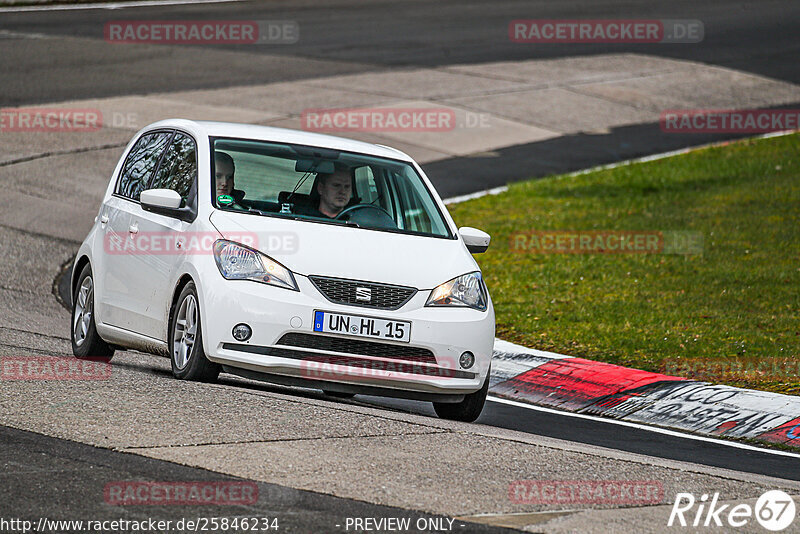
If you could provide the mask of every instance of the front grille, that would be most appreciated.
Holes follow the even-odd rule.
[[[277,344],[319,350],[402,360],[433,364],[437,363],[434,354],[429,349],[353,339],[343,338],[314,334],[298,333],[288,333],[281,337]]]
[[[416,288],[375,283],[317,276],[308,276],[318,290],[330,301],[335,303],[379,309],[392,310],[398,309],[411,299],[417,291]]]

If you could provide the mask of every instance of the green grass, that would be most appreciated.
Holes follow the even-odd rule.
[[[773,362],[799,361],[800,349],[800,134],[770,139],[751,140],[695,151],[689,154],[575,176],[554,176],[512,185],[506,193],[484,197],[449,207],[458,225],[479,227],[493,235],[489,252],[477,256],[495,304],[498,337],[537,348],[653,371],[669,371],[684,362],[749,362],[753,368]],[[512,251],[512,234],[533,230],[701,231],[704,240],[702,255],[640,254],[536,254]],[[702,374],[701,379],[800,395],[800,377],[793,373],[763,375],[757,372]]]

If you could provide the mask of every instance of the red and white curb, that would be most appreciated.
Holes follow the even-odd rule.
[[[800,397],[712,384],[537,350],[495,339],[490,391],[496,397],[588,415],[602,416],[630,422],[680,430],[702,435],[747,438],[800,447]],[[738,141],[722,141],[603,165],[567,174],[561,178],[677,156],[705,148],[730,144]],[[454,204],[488,195],[500,194],[508,190],[507,185],[445,200],[445,204]],[[757,135],[751,139],[768,138],[794,134],[794,130]]]
[[[703,435],[748,438],[800,447],[800,397],[707,383],[527,348],[496,339],[490,381],[490,393],[497,397],[589,415],[594,415],[681,430]]]

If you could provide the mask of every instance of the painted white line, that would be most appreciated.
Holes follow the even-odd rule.
[[[66,5],[62,4],[52,5],[28,6],[8,7],[0,8],[0,13],[27,12],[56,11],[81,10],[102,9],[111,10],[138,7],[165,6],[175,5],[196,4],[239,2],[245,0],[139,0],[141,1],[121,2],[114,2],[90,4],[84,4]]]
[[[0,30],[0,38],[7,38],[12,39],[16,38],[21,39],[48,39],[53,37],[45,34],[35,33],[26,33],[18,32],[7,30]]]
[[[449,198],[442,201],[446,204],[451,204],[458,203],[473,199],[478,198],[489,195],[496,195],[504,192],[508,190],[508,186],[502,186],[498,187],[464,195]]]
[[[793,134],[798,132],[798,130],[787,130],[768,133],[746,138],[733,139],[725,141],[718,141],[671,151],[655,154],[594,167],[562,175],[559,178],[572,177],[603,170],[607,170],[638,163],[650,162],[685,154],[695,151],[708,148],[717,147],[752,139],[764,139],[784,136]]]
[[[698,441],[707,442],[730,447],[763,453],[800,459],[800,454],[781,450],[767,449],[741,443],[674,431],[647,425],[614,419],[570,412],[538,406],[517,401],[497,397],[490,395],[486,400],[542,412],[612,424],[643,430],[665,435]]]
[[[772,132],[747,138],[743,138],[726,141],[719,141],[651,155],[593,167],[560,175],[556,177],[549,177],[559,179],[577,176],[593,172],[612,169],[638,163],[642,163],[654,161],[688,153],[698,150],[743,141],[747,139],[764,139],[789,135],[796,133],[800,130],[788,130],[784,131]],[[502,193],[508,190],[508,186],[501,186],[468,194],[449,198],[442,201],[446,204],[453,204],[462,202],[489,195],[494,195]]]

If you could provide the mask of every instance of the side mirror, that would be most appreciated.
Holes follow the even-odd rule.
[[[142,192],[140,196],[140,201],[143,207],[156,208],[175,209],[180,208],[182,200],[181,196],[176,191],[169,189],[150,189]]]
[[[459,227],[459,233],[463,240],[468,250],[473,254],[485,252],[489,246],[491,238],[489,234],[478,229],[470,227]]]
[[[144,210],[180,219],[186,221],[193,221],[196,215],[189,207],[182,206],[183,200],[179,193],[170,189],[150,189],[142,192],[140,196],[140,204]]]

